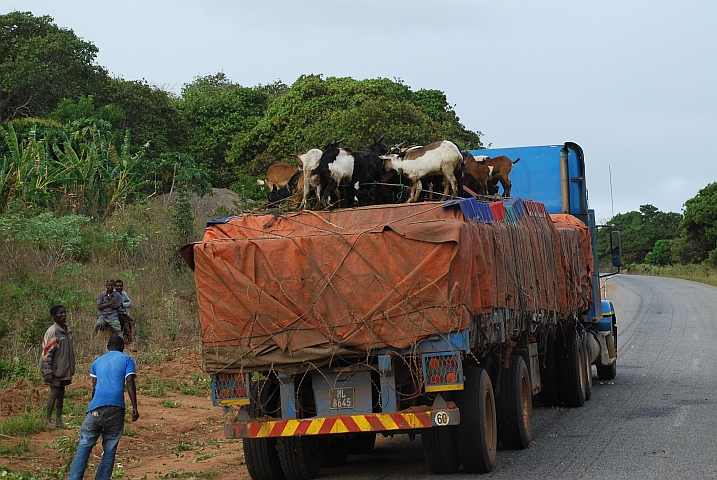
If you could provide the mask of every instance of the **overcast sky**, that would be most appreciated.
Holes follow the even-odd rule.
[[[584,149],[590,205],[600,221],[650,203],[662,211],[681,212],[684,203],[717,178],[715,156],[708,145],[717,139],[717,2],[713,0],[651,1],[610,0],[576,1],[393,0],[229,1],[120,1],[0,0],[0,14],[17,10],[52,16],[58,26],[67,28],[99,47],[97,62],[116,76],[129,80],[143,80],[176,93],[198,76],[224,72],[231,81],[248,87],[280,80],[290,86],[302,73],[344,77],[401,79],[415,91],[422,88],[443,90],[467,129],[482,131],[484,144],[499,147],[577,143]]]

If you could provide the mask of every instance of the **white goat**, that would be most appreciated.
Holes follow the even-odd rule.
[[[463,157],[459,148],[450,141],[443,140],[420,147],[412,148],[406,151],[402,160],[397,154],[389,154],[381,157],[384,161],[386,170],[394,169],[407,175],[412,181],[411,193],[407,202],[415,202],[418,198],[422,189],[421,179],[433,175],[444,175],[444,197],[448,197],[449,187],[451,191],[451,198],[455,198],[458,194],[457,180],[454,173],[457,168],[463,162]]]
[[[303,172],[303,198],[298,209],[305,208],[307,205],[309,192],[312,187],[315,191],[318,199],[320,199],[321,188],[318,167],[322,154],[321,149],[312,149],[307,152],[302,154],[295,154],[298,163]]]

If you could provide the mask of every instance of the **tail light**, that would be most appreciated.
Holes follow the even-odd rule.
[[[220,373],[211,375],[212,383],[212,396],[214,405],[244,405],[249,403],[249,382],[250,378],[248,373]]]
[[[444,352],[438,353],[424,354],[422,358],[424,385],[426,392],[432,392],[450,390],[463,390],[463,384],[462,362],[458,354],[454,352]]]

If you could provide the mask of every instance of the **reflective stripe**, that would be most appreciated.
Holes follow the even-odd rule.
[[[358,432],[408,430],[434,427],[432,420],[433,409],[421,412],[382,414],[352,415],[296,420],[298,419],[286,420],[252,421],[225,425],[225,438],[260,438],[290,436],[335,434]]]

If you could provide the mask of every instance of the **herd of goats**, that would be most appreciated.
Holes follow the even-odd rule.
[[[464,191],[474,195],[498,195],[498,183],[502,185],[504,197],[510,197],[511,185],[509,175],[513,166],[519,159],[513,161],[506,157],[473,156],[470,152],[462,151],[453,143],[446,140],[434,142],[424,146],[413,146],[405,148],[400,143],[389,149],[379,138],[365,151],[355,151],[340,147],[340,140],[327,144],[323,150],[312,149],[305,153],[295,154],[299,168],[284,162],[271,165],[267,170],[266,179],[258,181],[269,188],[268,200],[271,207],[287,200],[290,209],[309,209],[311,192],[315,192],[314,208],[348,207],[419,201],[426,182],[428,199],[443,187],[442,199],[458,197]]]

